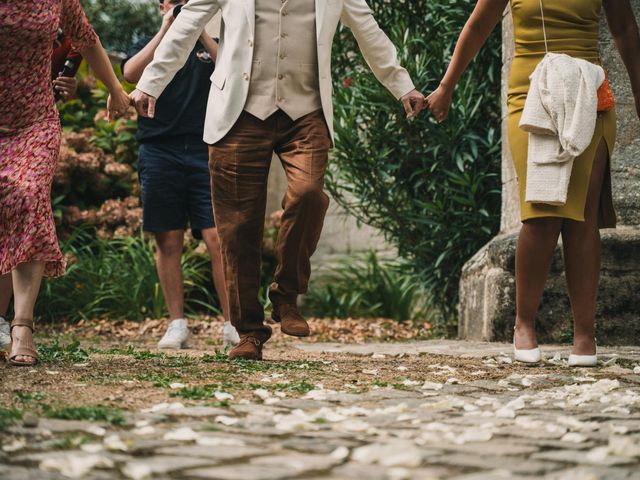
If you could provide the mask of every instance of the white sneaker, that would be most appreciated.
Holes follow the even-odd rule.
[[[189,331],[186,319],[176,319],[171,322],[165,334],[158,344],[158,348],[163,349],[177,349],[186,348],[186,344],[189,336]]]
[[[240,339],[239,335],[237,331],[233,326],[230,321],[224,321],[223,338],[223,346],[231,345],[229,346],[235,346],[239,343]]]
[[[0,316],[0,348],[4,349],[8,347],[11,341],[10,334],[10,324],[4,317]]]

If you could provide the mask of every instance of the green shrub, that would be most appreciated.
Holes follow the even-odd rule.
[[[413,122],[407,122],[402,106],[378,83],[362,61],[353,60],[357,47],[350,32],[345,28],[340,28],[334,53],[336,122],[336,147],[327,181],[328,188],[338,202],[361,221],[380,229],[420,276],[436,307],[450,320],[454,315],[461,267],[499,227],[500,195],[500,124],[499,83],[501,62],[500,35],[495,33],[459,83],[449,118],[440,125],[426,112]],[[398,48],[401,62],[407,67],[417,87],[427,94],[436,88],[451,56],[457,36],[474,6],[473,2],[449,0],[415,0],[398,5],[384,0],[370,0],[370,4],[378,20]]]
[[[157,32],[161,21],[157,1],[106,0],[81,0],[85,12],[92,26],[98,34],[104,46],[110,51],[127,52],[138,39],[143,36],[154,36]]]
[[[407,265],[403,262],[381,261],[375,252],[372,251],[361,257],[347,257],[318,275],[304,301],[305,309],[312,315],[320,317],[345,318],[370,317],[387,318],[402,321],[428,317],[426,294],[417,277],[407,272]]]
[[[70,260],[66,275],[60,278],[45,280],[37,305],[37,315],[46,320],[65,318],[71,321],[104,317],[119,319],[141,320],[147,317],[160,318],[166,314],[166,307],[155,265],[154,244],[142,235],[109,239],[96,238],[88,229],[79,229],[62,246],[63,252]],[[185,310],[189,313],[218,311],[212,285],[209,254],[196,252],[194,244],[188,243],[182,257],[185,291]]]

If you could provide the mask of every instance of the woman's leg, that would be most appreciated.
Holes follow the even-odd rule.
[[[14,295],[14,302],[15,318],[26,319],[33,319],[35,303],[38,295],[45,266],[44,262],[35,261],[19,264],[12,273]],[[13,329],[12,338],[16,345],[19,345],[22,339],[27,338],[32,335],[31,330],[27,327],[20,326]],[[27,363],[33,361],[32,357],[24,356],[18,356],[14,361]]]
[[[566,221],[563,227],[562,232],[567,281],[574,319],[574,344],[573,353],[579,355],[594,355],[596,350],[595,339],[595,315],[601,263],[601,244],[598,219],[601,192],[609,154],[606,142],[601,141],[595,155],[585,209],[585,222]]]
[[[12,274],[8,273],[4,275],[0,275],[0,317],[6,317],[8,310],[13,291],[12,290],[12,280],[11,275]]]
[[[525,350],[537,347],[535,328],[535,320],[542,297],[546,280],[548,276],[555,249],[557,245],[563,222],[562,218],[547,217],[528,220],[523,223],[516,249],[516,318],[515,341],[516,348]]]

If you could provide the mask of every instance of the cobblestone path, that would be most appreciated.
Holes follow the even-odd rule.
[[[534,368],[512,366],[507,345],[453,342],[427,342],[410,344],[352,346],[313,344],[296,345],[307,354],[322,354],[323,361],[334,377],[340,375],[335,359],[371,357],[372,362],[358,373],[371,385],[364,390],[346,377],[342,388],[325,388],[318,382],[298,395],[267,388],[253,388],[244,399],[220,389],[213,394],[217,407],[206,401],[188,401],[167,396],[166,401],[125,413],[123,424],[42,418],[27,414],[19,422],[7,427],[1,437],[0,478],[48,480],[62,478],[103,479],[211,479],[230,480],[329,479],[394,480],[450,479],[461,480],[530,479],[595,480],[640,479],[640,349],[625,348],[602,355],[599,369],[571,369],[562,365],[568,349],[548,349],[546,365]],[[409,374],[408,362],[423,362],[430,374],[419,379]],[[287,374],[276,369],[265,374],[262,383],[283,382]],[[379,368],[398,372],[394,381],[376,382]],[[11,375],[12,370],[4,369],[2,375]],[[185,388],[181,383],[171,389]]]

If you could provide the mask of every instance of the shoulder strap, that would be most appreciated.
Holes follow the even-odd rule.
[[[542,27],[544,39],[545,49],[545,53],[549,53],[547,38],[545,21],[543,4],[543,0],[539,0],[542,22]]]

